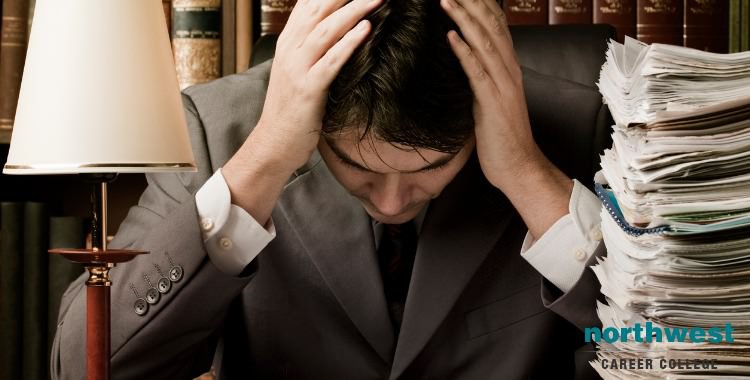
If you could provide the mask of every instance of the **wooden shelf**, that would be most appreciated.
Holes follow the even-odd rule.
[[[0,144],[9,144],[11,139],[11,131],[9,130],[0,130]]]

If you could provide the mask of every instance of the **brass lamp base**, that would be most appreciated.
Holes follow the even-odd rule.
[[[86,283],[87,288],[86,301],[87,315],[86,324],[87,380],[110,380],[110,291],[109,270],[119,263],[130,261],[138,255],[149,253],[144,251],[112,249],[105,250],[95,249],[50,249],[49,254],[59,254],[73,262],[83,264],[89,272],[89,277]]]

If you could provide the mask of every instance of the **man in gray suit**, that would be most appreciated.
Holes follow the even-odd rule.
[[[221,378],[395,379],[400,378],[482,379],[569,378],[575,373],[573,355],[582,340],[581,327],[597,325],[593,306],[599,289],[593,275],[584,269],[600,251],[596,198],[578,183],[569,179],[545,158],[531,137],[521,77],[503,15],[495,0],[354,0],[299,0],[278,42],[276,58],[250,71],[186,90],[183,98],[199,173],[149,175],[149,186],[121,227],[112,246],[148,250],[152,253],[112,270],[112,372],[116,379],[187,379],[206,371],[213,361]],[[60,379],[84,378],[84,286],[80,278],[65,293],[52,355],[52,377]]]

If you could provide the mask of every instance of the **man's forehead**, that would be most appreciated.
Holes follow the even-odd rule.
[[[366,135],[364,136],[349,132],[326,137],[325,141],[335,155],[347,164],[379,173],[401,172],[405,173],[423,171],[444,165],[454,157],[457,153],[449,153],[423,148],[415,148],[401,144],[388,142],[376,137]]]

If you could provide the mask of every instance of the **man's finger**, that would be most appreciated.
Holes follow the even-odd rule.
[[[304,56],[306,67],[311,67],[338,41],[364,17],[382,3],[382,0],[355,0],[339,9],[317,24],[308,36],[307,35],[297,48],[308,53]]]
[[[498,44],[507,44],[511,49],[513,44],[505,16],[504,12],[496,0],[456,0],[471,16],[475,17],[486,30],[492,33],[492,38],[498,38]]]
[[[371,26],[368,20],[362,20],[354,28],[350,30],[324,54],[322,58],[315,63],[308,73],[309,78],[319,90],[324,91],[328,89],[340,70],[356,49],[366,37],[370,31]]]
[[[286,42],[293,47],[298,45],[315,27],[318,23],[343,6],[349,0],[298,0],[294,6],[291,13],[279,38],[280,47],[284,44],[283,48],[287,48]]]
[[[504,11],[496,0],[482,0],[485,4],[491,11],[492,15],[490,16],[495,18],[489,21],[495,30],[499,26],[507,35],[512,48],[513,44],[512,37],[509,30],[506,16]]]
[[[517,77],[521,77],[521,71],[513,44],[513,38],[508,27],[508,20],[505,16],[505,13],[496,0],[489,0],[471,1],[459,0],[459,3],[463,5],[469,13],[477,15],[476,17],[495,38],[504,61],[509,70]],[[483,7],[478,3],[484,4]]]
[[[492,0],[456,0],[460,7],[466,10],[469,16],[478,21],[479,26],[489,33],[485,35],[481,35],[482,41],[477,41],[477,44],[482,43],[486,45],[489,43],[494,43],[507,68],[513,72],[513,68],[517,65],[517,61],[513,47],[512,37],[511,37],[504,14],[497,3]],[[475,46],[474,42],[471,38],[467,37],[467,43],[471,46]]]
[[[489,99],[489,97],[493,97],[498,90],[495,84],[482,64],[479,59],[474,53],[469,45],[454,31],[448,31],[448,37],[449,43],[454,53],[458,58],[461,65],[469,80],[475,99]]]
[[[460,42],[469,46],[472,54],[481,64],[490,76],[497,87],[501,87],[503,84],[513,80],[512,73],[508,68],[508,64],[503,56],[503,52],[501,48],[498,44],[497,38],[491,38],[489,33],[478,21],[475,16],[471,15],[468,11],[454,0],[442,0],[441,4],[445,10],[456,23],[460,29],[464,37]]]

